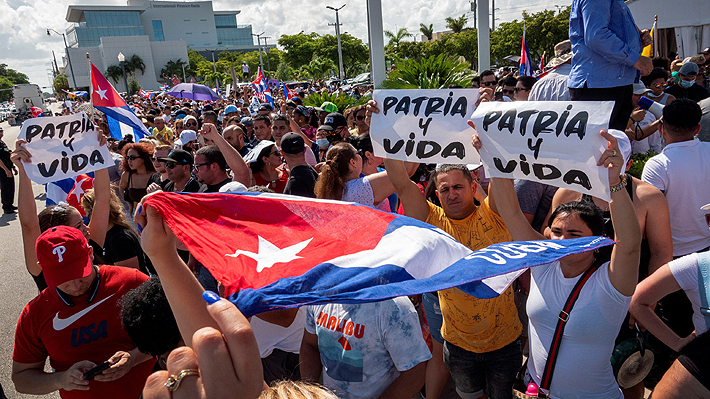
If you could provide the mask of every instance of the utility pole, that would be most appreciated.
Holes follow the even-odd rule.
[[[218,90],[219,88],[219,82],[218,78],[216,74],[217,73],[216,69],[216,65],[214,55],[215,50],[211,50],[212,60],[213,64],[213,68],[215,75],[215,84],[217,88]]]
[[[53,72],[55,79],[59,72],[58,67],[56,59],[56,56],[53,49],[52,51],[54,63],[53,61]]]
[[[64,41],[66,54],[67,54],[67,59],[71,72],[73,84],[72,90],[77,90],[76,82],[75,77],[73,65],[72,65],[68,46],[66,41],[66,37],[65,34],[57,32],[56,30],[52,29],[47,29],[47,36],[51,36],[50,31],[52,31],[62,36]]]
[[[495,4],[495,0],[491,0],[492,2],[492,7],[491,12],[492,10],[492,16],[491,31],[495,30],[495,9],[496,11]]]
[[[263,73],[263,62],[261,50],[261,44],[260,37],[266,32],[263,32],[259,34],[253,34],[252,32],[252,36],[256,36],[258,40],[257,39],[258,44],[259,58],[260,67],[262,70]]]
[[[265,36],[264,38],[263,36],[267,62],[267,70],[270,71],[270,65],[269,54],[269,50],[267,42],[267,39],[272,37]]]
[[[340,10],[346,6],[346,3],[339,8],[335,8],[330,6],[326,6],[326,8],[336,11],[336,21],[335,26],[337,41],[338,48],[339,66],[339,76],[341,83],[344,78],[344,73],[342,51],[340,33],[339,13],[339,9]],[[331,26],[334,24],[328,24]]]
[[[476,1],[478,0],[472,0],[471,2],[470,0],[471,10],[472,14],[473,12],[474,29],[477,29],[477,13],[476,15],[477,10]]]

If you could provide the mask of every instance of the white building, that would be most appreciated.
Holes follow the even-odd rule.
[[[72,63],[65,68],[70,87],[89,87],[88,63],[86,57],[87,52],[92,62],[103,72],[111,65],[119,66],[118,54],[122,53],[128,61],[133,55],[139,55],[145,64],[145,72],[136,71],[135,76],[146,90],[156,90],[159,86],[160,73],[169,60],[188,62],[187,48],[204,53],[224,51],[254,51],[258,48],[253,42],[251,25],[237,26],[237,16],[241,11],[214,11],[211,1],[182,2],[129,0],[127,6],[98,6],[72,5],[68,7],[66,20],[74,25],[67,30],[68,52]],[[126,91],[123,78],[117,82],[112,82],[118,91]]]

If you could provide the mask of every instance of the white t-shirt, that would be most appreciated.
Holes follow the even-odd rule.
[[[708,330],[708,326],[705,322],[710,323],[710,318],[703,316],[700,311],[701,303],[699,286],[704,282],[699,279],[698,260],[698,253],[693,253],[677,259],[669,263],[669,267],[674,277],[687,296],[692,304],[693,310],[693,323],[696,331],[696,335],[699,336]]]
[[[374,192],[367,176],[364,177],[347,181],[344,188],[341,201],[353,202],[373,207],[386,212],[390,212],[389,200],[386,199],[377,204],[374,203]]]
[[[330,304],[307,306],[306,331],[317,335],[321,361],[323,366],[323,385],[334,391],[339,398],[353,399],[360,398],[378,398],[400,374],[431,358],[430,352],[423,338],[416,310],[407,297],[399,297],[378,302],[359,304]]]
[[[657,130],[647,137],[641,140],[634,140],[632,143],[632,154],[645,153],[651,150],[657,153],[661,152],[664,146],[660,134]],[[647,111],[643,120],[639,124],[639,128],[644,128],[650,125],[656,121],[655,117],[652,113]]]
[[[669,205],[673,245],[673,256],[677,257],[698,251],[710,246],[710,231],[704,217],[705,212],[699,209],[710,201],[710,143],[702,142],[696,139],[682,142],[668,144],[660,154],[649,159],[645,165],[642,175],[642,180],[651,184],[663,192]]]
[[[249,66],[247,64],[243,64],[242,67],[243,74],[244,73],[248,73],[249,71]]]
[[[262,320],[257,315],[252,317],[250,321],[252,329],[256,338],[261,358],[266,358],[276,349],[296,354],[300,353],[300,347],[302,340],[306,317],[306,312],[304,307],[300,307],[294,320],[289,327],[284,327]]]
[[[552,398],[572,399],[577,398],[588,398],[622,399],[623,395],[615,379],[610,361],[617,336],[631,302],[631,296],[625,296],[616,290],[610,282],[607,262],[598,268],[582,288],[579,297],[570,314],[563,336],[550,388]],[[548,264],[531,268],[531,286],[527,304],[527,312],[529,320],[530,357],[528,363],[528,371],[536,383],[540,383],[559,315],[571,291],[581,276],[565,278],[561,270],[559,260]]]

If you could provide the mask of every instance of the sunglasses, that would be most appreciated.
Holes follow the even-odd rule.
[[[357,121],[358,120],[361,121],[365,119],[365,116],[359,115],[355,117]]]
[[[208,163],[199,163],[194,165],[194,169],[197,170],[202,166],[210,165],[212,163],[206,162]]]
[[[481,82],[481,85],[484,86],[492,86],[496,85],[496,82],[494,81],[491,81],[487,82]]]
[[[513,90],[515,90],[515,92],[524,91],[529,91],[532,89],[521,88],[517,87]]]
[[[169,169],[173,169],[178,165],[188,165],[185,163],[181,163],[169,162],[165,162],[165,167]]]
[[[652,87],[657,88],[664,88],[668,86],[668,83],[664,82],[662,83],[657,83],[652,85]]]
[[[126,156],[125,158],[129,161],[131,161],[136,160],[142,158],[139,156]]]
[[[500,91],[504,94],[514,94],[516,90],[508,90],[504,89]]]
[[[198,124],[194,122],[188,122],[190,123],[185,123],[182,125],[187,126],[194,126],[194,127],[198,126]]]

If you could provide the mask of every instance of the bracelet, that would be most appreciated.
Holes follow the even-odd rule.
[[[627,181],[625,175],[621,174],[620,175],[620,180],[621,180],[619,184],[610,187],[610,192],[613,193],[622,189],[626,187],[627,183]]]

